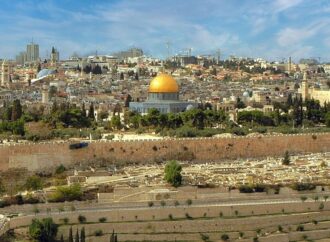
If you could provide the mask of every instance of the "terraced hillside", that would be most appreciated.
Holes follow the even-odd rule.
[[[304,202],[300,201],[245,201],[240,204],[230,203],[221,204],[217,203],[209,204],[194,204],[188,205],[183,201],[174,205],[174,201],[156,202],[151,208],[146,204],[133,207],[128,206],[106,208],[96,205],[74,211],[51,212],[41,211],[38,215],[31,214],[11,219],[10,226],[18,234],[26,234],[28,225],[34,217],[51,217],[60,224],[58,236],[64,235],[67,239],[71,226],[74,232],[78,229],[85,228],[87,237],[86,241],[95,241],[102,242],[108,241],[113,229],[118,235],[119,241],[235,241],[265,241],[269,242],[318,240],[330,238],[330,202],[321,199],[317,201],[310,199]],[[86,221],[82,223],[77,219],[79,215],[85,217]]]

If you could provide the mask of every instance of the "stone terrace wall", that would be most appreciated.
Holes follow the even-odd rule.
[[[143,163],[159,161],[170,159],[201,161],[219,161],[225,159],[250,158],[256,158],[270,156],[282,156],[287,149],[290,153],[323,152],[330,152],[330,133],[280,135],[272,136],[248,137],[220,138],[202,138],[180,139],[149,140],[129,141],[94,141],[90,143],[88,147],[75,150],[69,150],[69,142],[52,142],[32,144],[0,145],[0,170],[7,170],[10,168],[26,168],[31,171],[53,167],[61,164],[70,165],[77,163],[95,160],[104,160],[108,162],[132,162]]]

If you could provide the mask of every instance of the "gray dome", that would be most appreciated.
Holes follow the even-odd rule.
[[[188,111],[194,109],[194,106],[190,104],[186,107],[186,111]]]
[[[55,74],[56,72],[55,70],[47,69],[42,69],[37,75],[37,79],[39,79],[45,77],[49,75]]]
[[[250,96],[248,91],[246,91],[243,93],[243,97],[249,97]]]

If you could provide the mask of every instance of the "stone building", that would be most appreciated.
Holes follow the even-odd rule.
[[[171,76],[167,74],[162,73],[155,77],[150,83],[148,93],[148,97],[147,101],[143,102],[131,102],[129,105],[130,110],[138,112],[144,114],[148,113],[148,110],[153,109],[153,108],[159,110],[160,113],[175,113],[184,111],[190,108],[194,108],[198,106],[198,104],[194,102],[190,102],[180,101],[179,96],[179,87],[175,79]]]

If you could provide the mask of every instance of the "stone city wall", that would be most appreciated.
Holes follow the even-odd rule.
[[[304,153],[309,152],[313,153],[330,151],[330,133],[319,133],[315,134],[275,135],[270,136],[248,137],[218,138],[196,138],[128,141],[94,141],[89,143],[88,147],[72,150],[69,149],[69,142],[50,142],[30,144],[0,145],[0,170],[4,171],[13,168],[26,168],[31,171],[42,170],[57,166],[60,164],[69,165],[78,164],[82,162],[95,161],[103,161],[113,163],[121,163],[125,162],[144,163],[160,161],[171,159],[198,161],[218,161],[226,159],[251,158],[256,158],[270,156],[282,156],[286,150],[292,153]]]

